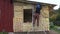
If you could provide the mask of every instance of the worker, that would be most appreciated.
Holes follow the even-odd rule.
[[[36,6],[36,9],[33,16],[33,26],[35,26],[35,23],[37,19],[37,26],[39,26],[39,19],[40,11],[42,8],[41,4],[39,2]]]

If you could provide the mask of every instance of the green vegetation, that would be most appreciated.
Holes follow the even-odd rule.
[[[49,17],[50,21],[50,30],[53,30],[59,33],[60,33],[60,8],[57,10],[53,10],[55,11],[50,12],[50,19]]]
[[[0,32],[0,34],[9,34],[6,32]]]
[[[60,26],[60,8],[57,10],[53,10],[55,11],[50,12],[50,19],[49,17],[50,21],[51,23],[52,21],[54,25],[59,26]]]
[[[60,29],[59,31],[58,26],[53,26],[55,27],[51,28],[50,29],[55,31],[59,33],[60,33]]]

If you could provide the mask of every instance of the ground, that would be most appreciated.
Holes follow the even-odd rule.
[[[26,32],[22,33],[23,32],[19,33],[20,32],[16,33],[11,32],[8,34],[58,34],[56,31],[52,30],[48,31],[50,32],[46,31],[48,32],[39,32],[35,33],[37,32],[29,33]],[[7,34],[7,32],[5,33],[0,33],[1,34]]]
[[[50,33],[51,34],[59,34],[55,31],[51,30]]]
[[[28,32],[20,33],[14,33],[17,34],[59,34],[55,31],[53,30],[49,30],[51,31],[49,32],[44,33],[46,32],[41,32],[35,33],[37,32],[33,33],[26,33]],[[11,32],[10,34],[12,34]]]

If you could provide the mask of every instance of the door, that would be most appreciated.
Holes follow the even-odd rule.
[[[1,0],[3,2],[0,3],[1,7],[0,5],[1,9],[1,19],[0,17],[1,26],[0,24],[1,28],[0,26],[0,31],[11,32],[13,32],[13,17],[14,11],[13,13],[14,8],[13,10],[13,4],[11,0]]]

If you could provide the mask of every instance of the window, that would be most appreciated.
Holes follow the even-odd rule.
[[[32,22],[32,9],[24,9],[24,23],[28,22]]]

